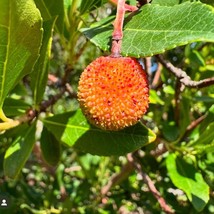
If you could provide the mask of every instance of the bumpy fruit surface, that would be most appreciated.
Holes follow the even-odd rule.
[[[78,99],[82,110],[89,122],[98,127],[107,130],[119,130],[137,123],[140,118],[144,115],[147,110],[149,101],[149,91],[146,73],[144,71],[139,63],[136,59],[129,57],[121,57],[115,58],[109,56],[105,57],[99,57],[86,67],[80,78],[78,89]]]

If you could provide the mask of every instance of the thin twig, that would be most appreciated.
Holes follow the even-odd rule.
[[[204,115],[203,115],[198,118],[190,123],[186,129],[185,134],[184,132],[183,136],[180,141],[181,141],[187,137],[185,136],[188,136],[190,132],[200,124],[207,116],[207,114],[206,114]]]
[[[161,64],[178,78],[179,78],[180,82],[187,87],[194,88],[201,88],[209,86],[214,84],[214,77],[213,77],[198,81],[194,81],[188,76],[186,72],[181,69],[176,67],[171,63],[165,60],[164,59],[161,55],[156,55],[156,57]]]
[[[153,79],[151,86],[152,89],[156,89],[158,86],[160,82],[161,73],[162,65],[159,63],[157,63],[157,67],[158,66]]]
[[[8,123],[12,123],[11,124],[9,127],[5,126],[1,129],[4,130],[6,130],[12,128],[13,128],[22,124],[25,123],[31,122],[33,120],[37,117],[39,113],[44,112],[51,106],[55,104],[63,95],[65,91],[65,89],[60,92],[60,93],[53,96],[48,100],[44,101],[40,104],[40,106],[39,110],[36,110],[31,108],[27,110],[25,114],[15,119],[8,122]]]
[[[101,192],[102,195],[104,196],[108,193],[111,188],[118,184],[129,176],[129,175],[134,169],[134,167],[132,163],[128,161],[122,168],[120,172],[116,174],[115,174],[111,177],[106,185],[102,187]]]
[[[149,176],[142,170],[142,168],[141,163],[140,165],[138,158],[134,155],[136,154],[129,154],[128,153],[127,158],[129,161],[129,162],[133,163],[136,170],[142,177],[144,182],[145,182],[148,187],[150,191],[157,200],[159,203],[163,211],[164,211],[169,214],[175,213],[174,212],[171,207],[167,204],[165,200],[161,195],[160,193],[156,188],[153,182]]]
[[[143,59],[145,67],[145,70],[148,75],[149,82],[151,82],[151,75],[152,77],[151,68],[152,64],[151,61],[151,57],[147,57]]]
[[[52,74],[49,74],[48,77],[49,82],[50,80],[50,84],[54,84],[58,86],[60,86],[69,94],[70,98],[77,98],[77,94],[73,89],[71,85],[67,82],[64,82],[62,86],[62,82],[61,79]]]

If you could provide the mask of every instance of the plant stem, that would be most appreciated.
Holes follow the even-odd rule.
[[[211,85],[214,85],[214,77],[212,77],[198,81],[194,81],[188,76],[186,72],[181,69],[176,67],[171,63],[165,60],[162,56],[163,55],[156,55],[157,60],[168,70],[175,75],[184,86],[191,88],[200,88],[207,87]]]
[[[125,11],[125,0],[119,0],[117,5],[117,9],[116,18],[114,22],[114,30],[112,36],[112,41],[111,56],[116,57],[120,57],[121,55],[121,49],[123,34],[123,26]]]
[[[161,195],[160,193],[156,188],[153,181],[151,179],[148,175],[148,174],[144,172],[142,167],[140,163],[140,161],[137,156],[138,152],[134,152],[136,153],[131,153],[127,155],[127,157],[128,161],[132,163],[134,166],[137,172],[141,175],[143,180],[148,187],[150,191],[157,200],[160,206],[165,213],[169,214],[173,214],[175,213],[173,209],[167,204],[165,200]]]

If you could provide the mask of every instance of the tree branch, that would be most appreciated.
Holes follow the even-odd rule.
[[[129,175],[134,169],[134,167],[132,163],[128,161],[122,168],[120,172],[116,174],[113,175],[109,180],[107,184],[103,187],[102,186],[101,193],[104,197],[109,191],[112,187],[118,184],[129,176]]]
[[[198,81],[193,81],[186,73],[186,72],[179,68],[175,67],[172,63],[165,61],[161,55],[156,55],[156,57],[161,64],[168,70],[172,73],[179,79],[181,83],[187,87],[194,88],[201,88],[209,86],[214,84],[214,77],[213,77]]]
[[[148,187],[150,191],[157,200],[159,203],[163,211],[164,211],[169,214],[173,214],[174,212],[171,208],[166,202],[164,198],[160,195],[160,193],[156,188],[153,182],[149,176],[144,172],[143,172],[141,164],[140,165],[138,158],[134,155],[136,154],[129,154],[128,153],[127,158],[129,161],[129,162],[133,163],[134,166],[136,170],[142,177],[144,182],[145,182]]]
[[[114,57],[120,57],[121,55],[121,49],[123,34],[123,26],[125,11],[125,0],[118,0],[117,9],[116,17],[114,23],[114,29],[112,35],[112,41],[111,56]]]

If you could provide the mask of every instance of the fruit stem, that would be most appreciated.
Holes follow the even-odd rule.
[[[125,11],[125,0],[118,0],[117,9],[116,17],[114,23],[114,28],[112,36],[112,41],[111,56],[114,57],[120,57],[121,55],[121,49],[123,34],[123,26]]]

